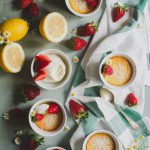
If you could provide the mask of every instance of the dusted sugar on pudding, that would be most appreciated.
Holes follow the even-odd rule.
[[[47,131],[53,131],[59,128],[60,124],[62,123],[62,119],[63,117],[62,112],[57,113],[59,114],[45,114],[43,119],[41,121],[37,121],[36,124],[39,128],[44,130]]]
[[[103,133],[97,133],[93,135],[92,135],[87,142],[86,146],[86,150],[115,150],[115,143],[112,137],[107,134]]]
[[[87,0],[70,0],[70,5],[74,11],[76,11],[78,13],[83,14],[87,14],[91,12],[96,8],[98,1],[99,0],[94,0],[95,2],[95,6],[93,7],[92,5],[92,7],[88,4]]]
[[[133,69],[131,64],[128,60],[127,58],[120,56],[115,56],[113,57],[106,61],[106,62],[102,68],[102,73],[105,80],[110,84],[116,86],[121,86],[127,84],[131,79],[133,75]]]
[[[31,115],[32,119],[32,120],[36,125],[38,127],[43,130],[48,131],[53,131],[58,129],[62,123],[63,121],[63,113],[61,109],[58,104],[51,102],[50,103],[46,103],[38,105],[32,113]]]

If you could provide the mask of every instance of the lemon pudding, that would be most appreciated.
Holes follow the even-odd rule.
[[[102,73],[105,80],[110,84],[116,86],[121,86],[127,84],[131,79],[133,75],[133,69],[131,64],[128,59],[122,56],[115,56],[113,57],[112,57],[108,60],[106,62],[102,68]]]
[[[43,103],[37,106],[33,112],[32,112],[31,116],[32,120],[36,125],[36,126],[45,131],[54,131],[58,129],[62,123],[63,121],[63,113],[59,105],[53,102],[49,102],[51,103]]]
[[[87,142],[86,146],[86,150],[115,150],[116,146],[115,148],[115,143],[112,137],[107,134],[103,133],[97,133],[93,135],[92,135]]]
[[[84,0],[70,0],[70,4],[71,8],[77,12],[78,13],[83,14],[87,14],[93,11],[94,8],[90,8],[86,1]]]

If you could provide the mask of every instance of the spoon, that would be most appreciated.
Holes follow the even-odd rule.
[[[100,96],[105,100],[113,104],[117,109],[124,117],[132,128],[135,130],[137,130],[139,126],[138,125],[138,124],[126,115],[115,102],[114,98],[114,94],[109,90],[105,88],[101,88],[100,91]]]

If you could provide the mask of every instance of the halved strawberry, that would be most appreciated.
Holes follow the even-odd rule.
[[[44,115],[42,114],[35,114],[35,120],[37,121],[41,121],[44,117]]]
[[[48,113],[52,114],[56,114],[60,112],[60,107],[55,103],[50,103],[50,105],[48,109]]]
[[[86,0],[86,2],[90,8],[96,8],[98,4],[98,0]]]
[[[45,55],[41,54],[36,56],[36,60],[41,61],[49,62],[50,64],[51,60],[51,59]]]
[[[88,117],[88,113],[84,105],[80,104],[73,100],[70,100],[69,104],[69,108],[72,115],[75,119],[77,119],[82,120]]]
[[[37,81],[45,79],[46,75],[45,71],[41,70],[40,70],[34,78],[34,81]]]
[[[112,75],[113,74],[113,70],[111,66],[109,65],[104,65],[102,69],[102,73],[105,75]]]
[[[33,1],[34,0],[21,0],[21,7],[24,9],[28,7]]]
[[[38,55],[34,58],[36,59],[34,63],[34,71],[37,72],[38,72],[42,69],[49,65],[52,61],[52,60],[45,55],[39,54],[41,55]]]

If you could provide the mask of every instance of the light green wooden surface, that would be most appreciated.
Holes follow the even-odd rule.
[[[22,71],[18,74],[10,74],[3,72],[5,71],[0,70],[0,114],[9,110],[14,107],[19,107],[27,109],[34,103],[40,99],[44,97],[49,97],[57,100],[64,104],[68,94],[74,75],[75,71],[77,67],[77,64],[72,64],[73,70],[71,78],[69,82],[63,87],[58,90],[53,91],[47,90],[41,90],[41,95],[35,100],[27,104],[22,103],[17,97],[17,90],[19,93],[19,86],[24,83],[33,83],[30,74],[30,64],[32,59],[36,54],[42,50],[49,48],[55,48],[59,49],[68,54],[69,57],[72,58],[72,56],[78,56],[82,57],[84,51],[78,52],[74,52],[70,50],[61,44],[52,44],[41,38],[40,34],[32,35],[29,33],[23,40],[19,42],[23,47],[25,51],[26,55],[26,60],[25,65]],[[83,18],[77,17],[72,14],[68,11],[64,0],[45,0],[45,3],[39,3],[41,11],[41,17],[47,12],[51,12],[56,11],[62,13],[67,19],[69,28],[67,38],[71,36],[70,32],[71,32],[73,28],[77,27],[85,23],[93,21],[98,21],[101,15],[101,11],[95,15],[89,18]],[[15,150],[20,149],[11,142],[11,138],[13,137],[15,128],[16,129],[31,130],[29,126],[27,121],[23,124],[14,124],[0,120],[0,150]],[[68,150],[70,149],[69,144],[69,140],[73,132],[77,127],[75,123],[68,113],[68,118],[67,125],[71,127],[71,131],[65,131],[58,135],[54,137],[50,138],[45,138],[45,144],[37,149],[39,150],[43,150],[48,147],[58,145],[63,147]],[[20,0],[0,0],[0,23],[3,19],[15,17],[20,17],[22,11],[20,9],[16,9],[16,2]],[[150,103],[148,99],[150,98],[149,87],[146,90],[146,96],[147,100],[146,101],[145,113],[150,116],[149,111],[149,107]],[[39,0],[34,0],[37,1]]]

